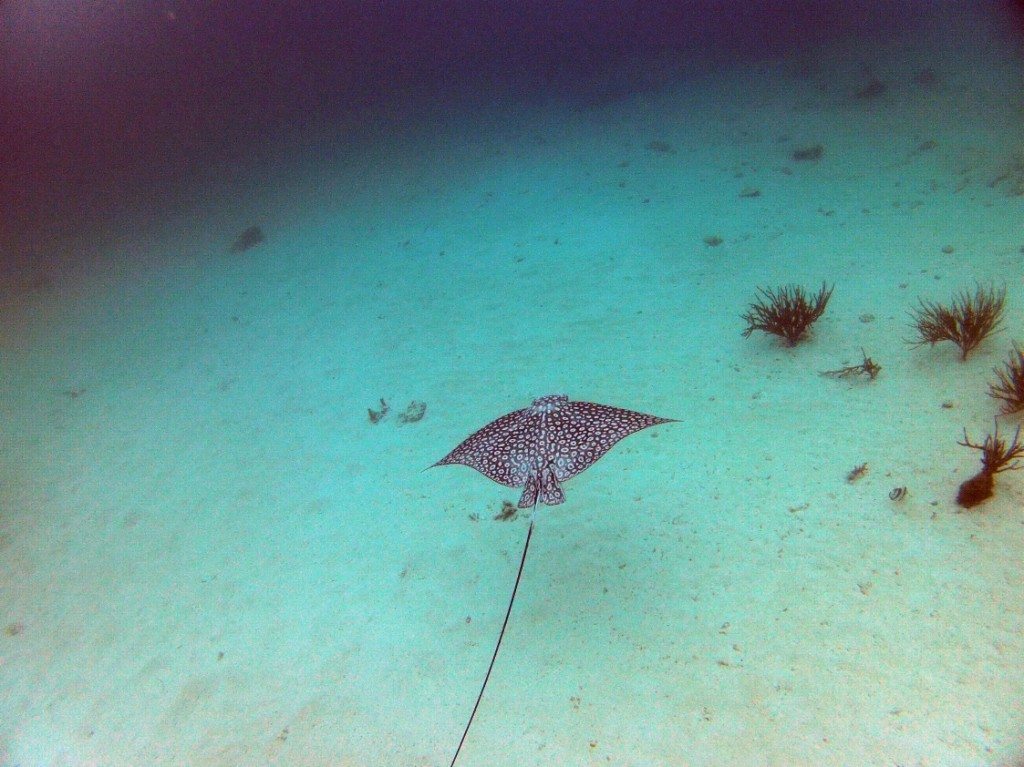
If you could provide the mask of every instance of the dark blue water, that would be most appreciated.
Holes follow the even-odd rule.
[[[488,109],[497,121],[514,120],[521,109],[547,103],[579,111],[662,87],[728,63],[762,60],[814,46],[858,38],[867,58],[878,43],[957,14],[957,3],[917,2],[589,2],[184,3],[170,2],[56,4],[9,1],[0,6],[0,157],[0,240],[6,260],[27,258],[56,243],[117,236],[119,228],[157,226],[163,215],[187,204],[206,183],[258,183],[277,158],[303,151],[327,161],[355,152],[384,131],[413,135],[430,130],[432,119],[456,120]],[[980,17],[1013,35],[1013,5],[971,3],[969,27]]]

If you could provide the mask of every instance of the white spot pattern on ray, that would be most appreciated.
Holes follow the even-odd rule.
[[[531,406],[502,416],[471,435],[435,465],[463,464],[477,470],[494,481],[510,487],[524,487],[519,507],[533,506],[538,500],[551,506],[563,502],[565,496],[559,484],[580,473],[600,459],[615,443],[637,431],[674,420],[601,404],[570,400],[566,395],[550,395],[535,399]]]

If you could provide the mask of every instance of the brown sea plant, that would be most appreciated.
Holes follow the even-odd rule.
[[[821,372],[820,376],[842,379],[847,379],[862,375],[867,376],[868,379],[874,380],[881,371],[881,366],[875,362],[866,353],[862,347],[861,349],[863,358],[861,363]]]
[[[1005,304],[1006,288],[984,287],[977,285],[973,295],[964,290],[956,296],[949,306],[921,299],[919,307],[912,310],[913,326],[919,337],[909,342],[912,346],[933,345],[941,341],[951,341],[959,347],[961,361],[986,338],[1000,327]]]
[[[815,296],[808,296],[802,287],[795,285],[786,285],[775,290],[763,288],[758,288],[759,297],[742,316],[749,326],[743,331],[743,337],[749,337],[753,331],[758,330],[780,337],[789,346],[794,346],[805,337],[812,324],[819,319],[824,312],[834,287],[823,283],[821,290]]]
[[[993,369],[997,377],[997,381],[989,384],[989,395],[993,398],[1001,401],[1000,409],[1003,414],[1017,413],[1024,410],[1024,352],[1018,344],[1014,343],[1010,354],[1002,369],[997,368]]]
[[[1020,442],[1020,427],[1018,426],[1012,440],[1008,445],[998,432],[998,423],[996,423],[993,433],[989,434],[981,444],[971,443],[965,428],[963,441],[957,444],[981,451],[982,468],[978,473],[960,485],[957,497],[957,503],[964,508],[972,508],[992,496],[994,492],[994,478],[997,473],[1022,468],[1018,460],[1024,456],[1024,446]]]

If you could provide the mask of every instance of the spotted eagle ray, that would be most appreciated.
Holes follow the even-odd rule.
[[[531,406],[505,415],[493,421],[471,435],[433,466],[460,464],[470,466],[496,482],[514,488],[525,487],[517,505],[521,508],[534,507],[538,501],[548,505],[562,504],[565,498],[561,483],[590,467],[621,439],[645,428],[675,420],[589,402],[571,401],[564,395],[548,395],[534,400]]]
[[[521,508],[536,508],[537,502],[555,506],[566,501],[561,484],[590,467],[624,437],[651,426],[676,421],[630,410],[582,401],[572,401],[565,395],[547,395],[534,400],[531,406],[502,416],[472,434],[433,466],[461,464],[475,469],[497,483],[514,488],[524,487],[517,505]],[[494,651],[477,698],[450,765],[454,767],[480,703],[493,668],[511,613],[525,563],[534,523],[531,518],[510,600]]]

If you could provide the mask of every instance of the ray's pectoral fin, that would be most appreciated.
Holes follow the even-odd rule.
[[[539,497],[539,501],[547,505],[557,505],[565,502],[565,496],[556,476],[549,465],[530,474],[518,503],[518,508],[529,508],[536,505]]]

